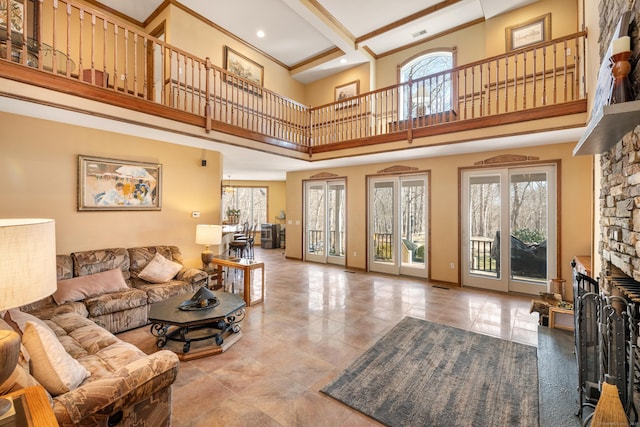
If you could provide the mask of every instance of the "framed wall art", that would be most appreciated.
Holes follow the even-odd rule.
[[[224,69],[258,86],[263,86],[264,71],[264,67],[256,62],[237,52],[227,46],[224,46]]]
[[[343,85],[337,86],[335,88],[335,101],[339,101],[359,95],[359,80],[355,80],[357,81],[350,82]]]
[[[145,210],[161,210],[162,173],[162,164],[156,164],[85,156],[81,155],[78,158],[78,211]]]
[[[506,50],[509,51],[517,49],[545,41],[550,40],[551,36],[551,13],[537,17],[517,25],[506,28]]]

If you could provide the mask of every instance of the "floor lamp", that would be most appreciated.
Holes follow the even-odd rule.
[[[53,294],[57,289],[56,269],[55,222],[50,219],[0,219],[0,311],[16,308],[36,301]],[[0,385],[12,375],[18,361],[20,345],[20,336],[14,331],[0,330],[0,358],[3,362],[0,366]],[[0,398],[0,416],[10,410],[12,405],[11,401],[5,398]]]

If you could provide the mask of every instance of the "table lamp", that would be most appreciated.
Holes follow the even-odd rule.
[[[16,308],[36,301],[55,293],[57,286],[55,232],[55,222],[51,219],[0,219],[0,311]],[[20,337],[16,332],[0,330],[0,360],[4,361],[0,369],[0,384],[7,380],[13,372],[18,361],[20,346]],[[11,407],[11,401],[0,397],[0,415],[6,413]]]
[[[222,241],[222,225],[212,225],[198,224],[196,231],[196,243],[205,245],[205,250],[201,253],[201,257],[204,267],[208,266],[212,261],[215,255],[209,249],[209,245],[220,245]]]

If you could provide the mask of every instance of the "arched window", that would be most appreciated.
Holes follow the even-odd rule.
[[[401,116],[406,119],[411,109],[412,117],[418,117],[452,110],[452,79],[450,73],[437,74],[453,68],[453,51],[438,51],[428,53],[415,58],[400,67],[400,84],[412,80],[411,89],[407,84],[402,90]]]

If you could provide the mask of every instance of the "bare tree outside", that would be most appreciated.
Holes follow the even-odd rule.
[[[268,222],[267,216],[268,187],[233,187],[231,191],[223,193],[222,198],[222,203],[223,215],[227,216],[228,209],[239,210],[239,224],[247,223],[251,226],[258,225]]]
[[[546,279],[546,247],[548,231],[548,184],[546,173],[512,174],[510,178],[508,202],[501,199],[500,175],[471,177],[469,188],[469,222],[471,236],[469,269],[476,273],[490,275],[500,277],[500,246],[501,238],[500,231],[502,203],[509,203],[509,239],[511,275],[534,279]]]
[[[402,92],[403,100],[403,118],[408,118],[408,113],[411,108],[413,118],[451,110],[452,86],[451,74],[443,72],[452,68],[453,64],[453,57],[451,52],[432,52],[417,58],[403,66],[400,73],[401,82],[413,81],[411,85],[405,86]]]

